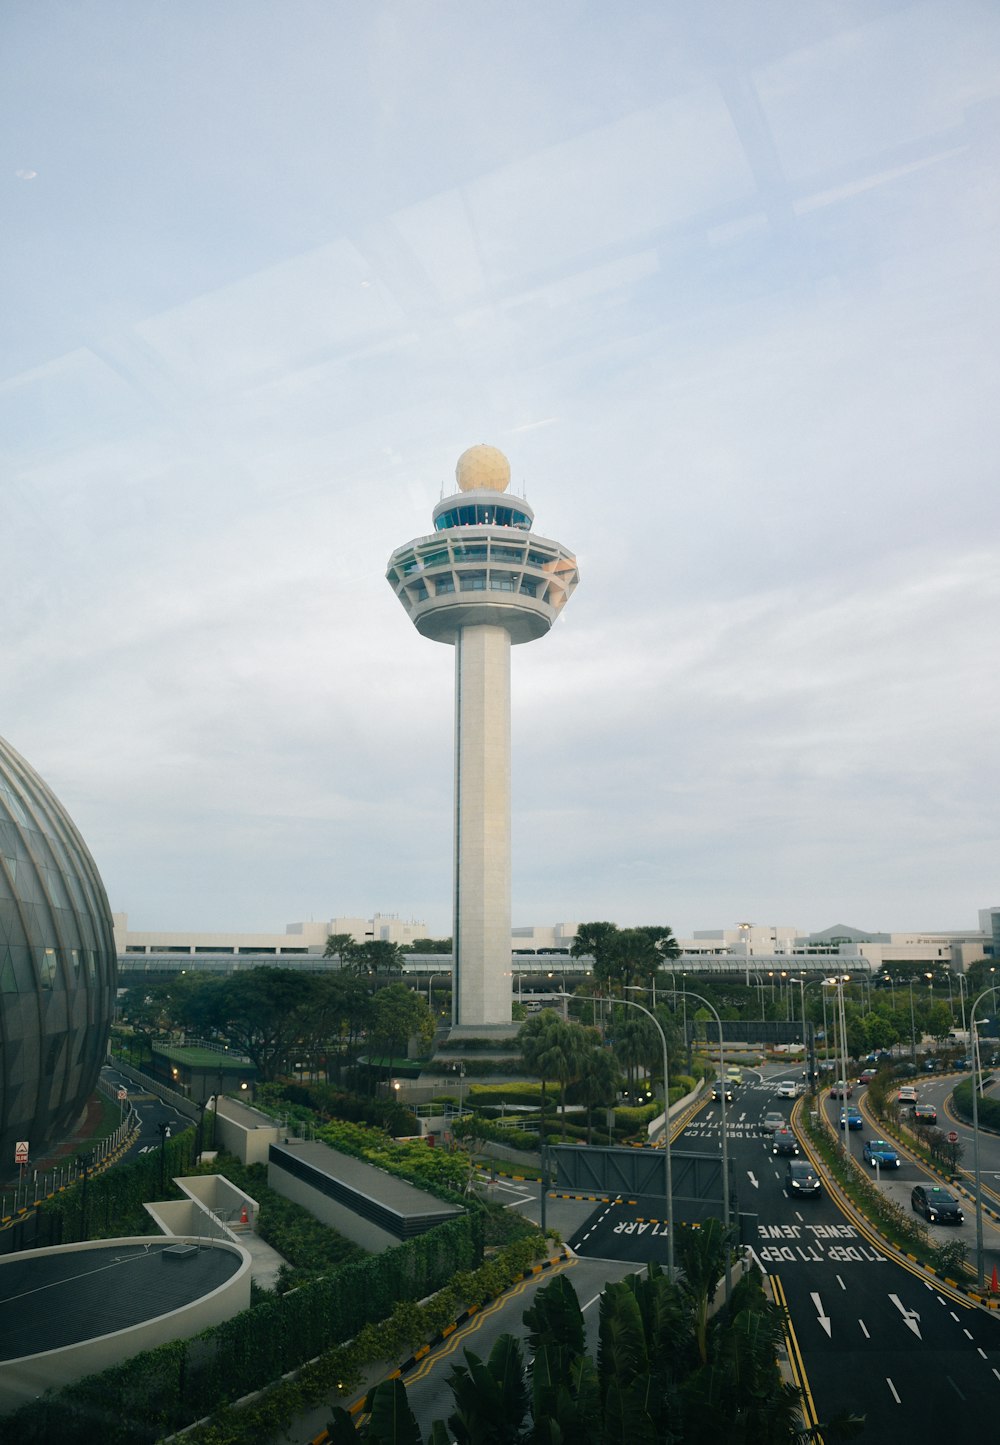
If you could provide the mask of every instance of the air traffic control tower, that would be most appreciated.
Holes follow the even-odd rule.
[[[508,495],[510,464],[496,448],[481,444],[464,451],[455,468],[459,492],[440,500],[433,512],[433,532],[394,551],[386,577],[421,635],[455,647],[456,679],[454,841],[454,922],[453,1035],[511,1024],[511,952],[510,645],[534,641],[548,632],[578,583],[576,558],[559,544],[532,533],[534,513],[523,499]]]

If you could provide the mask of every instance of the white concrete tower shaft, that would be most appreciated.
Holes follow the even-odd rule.
[[[533,513],[525,500],[507,495],[511,468],[505,457],[493,447],[477,446],[462,454],[456,469],[459,493],[443,498],[433,510],[433,532],[394,551],[386,576],[421,635],[456,647],[456,666],[453,1029],[477,1032],[511,1025],[511,808],[510,647],[542,637],[551,627],[578,583],[577,559],[561,545],[532,533]]]
[[[510,635],[502,625],[474,625],[461,628],[456,637],[455,784],[454,827],[454,957],[453,1022],[510,1022],[511,862]]]

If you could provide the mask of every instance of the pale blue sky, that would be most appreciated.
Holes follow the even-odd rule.
[[[485,440],[504,449],[536,512],[536,530],[578,551],[583,581],[554,632],[513,654],[514,921],[669,921],[680,934],[740,920],[885,929],[970,927],[998,897],[998,298],[1000,282],[1000,11],[994,3],[498,3],[8,0],[0,16],[2,591],[0,730],[54,786],[92,847],[113,904],[138,928],[279,928],[292,919],[385,911],[450,930],[453,653],[416,636],[383,577],[391,550],[430,529],[430,512],[464,447]]]

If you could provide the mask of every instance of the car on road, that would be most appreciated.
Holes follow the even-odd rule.
[[[913,1116],[915,1123],[928,1126],[937,1124],[937,1111],[935,1106],[930,1103],[917,1103],[913,1106]]]
[[[787,1127],[787,1122],[783,1114],[777,1111],[770,1111],[765,1114],[762,1126],[765,1132],[773,1134],[778,1130]]]
[[[851,1082],[840,1079],[831,1086],[830,1097],[835,1098],[850,1098],[853,1094],[853,1086]]]
[[[809,1160],[791,1159],[787,1166],[785,1178],[784,1191],[788,1197],[818,1197],[821,1192],[820,1182]]]
[[[731,1103],[734,1098],[734,1092],[732,1083],[727,1080],[717,1080],[713,1086],[711,1096],[713,1101],[721,1101],[724,1095],[725,1103]]]
[[[938,1186],[918,1185],[911,1192],[911,1206],[914,1211],[922,1215],[931,1223],[944,1223],[963,1224],[964,1214],[957,1199],[945,1189]]]
[[[914,1106],[918,1101],[918,1095],[915,1087],[908,1085],[903,1085],[898,1089],[897,1096],[897,1102],[901,1107]]]
[[[871,1138],[865,1141],[863,1148],[863,1155],[865,1162],[875,1168],[876,1164],[881,1168],[899,1168],[901,1162],[898,1154],[892,1145],[881,1139]]]
[[[786,1126],[776,1130],[772,1137],[772,1155],[779,1156],[796,1156],[800,1153],[797,1139],[793,1131]]]
[[[863,1118],[859,1110],[855,1107],[849,1107],[840,1111],[840,1128],[844,1130],[845,1126],[849,1130],[860,1130],[863,1126]]]
[[[741,1085],[743,1082],[743,1072],[741,1068],[737,1066],[729,1066],[726,1070],[726,1078],[734,1085]]]
[[[867,1068],[859,1074],[858,1080],[859,1084],[867,1085],[874,1081],[875,1075],[875,1070]]]

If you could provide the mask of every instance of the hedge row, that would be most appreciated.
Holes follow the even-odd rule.
[[[336,1347],[305,1366],[293,1380],[282,1380],[258,1397],[242,1405],[226,1407],[185,1435],[185,1445],[260,1445],[260,1440],[280,1435],[284,1438],[295,1417],[306,1409],[333,1398],[343,1398],[353,1393],[366,1369],[381,1362],[398,1360],[419,1344],[430,1341],[459,1316],[463,1308],[484,1303],[512,1286],[545,1248],[541,1235],[526,1234],[474,1271],[460,1273],[444,1289],[424,1303],[402,1302],[387,1320],[378,1325],[366,1325],[351,1344]]]
[[[978,1121],[981,1126],[1000,1131],[1000,1100],[981,1093],[979,1097],[977,1108]],[[961,1081],[953,1090],[953,1098],[956,1111],[965,1122],[972,1124],[972,1077]]]

